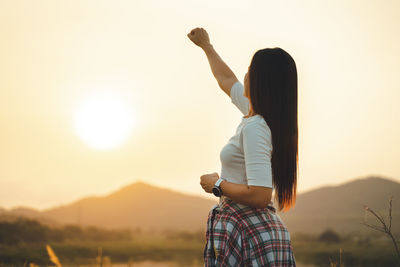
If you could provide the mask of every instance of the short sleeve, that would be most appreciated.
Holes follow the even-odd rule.
[[[272,152],[271,135],[268,126],[263,124],[258,121],[253,122],[250,122],[244,126],[242,132],[244,157],[245,161],[246,173],[248,185],[261,186],[273,188],[273,186],[271,156]]]
[[[249,111],[249,102],[248,98],[243,95],[244,93],[244,88],[243,84],[239,81],[237,81],[232,87],[230,91],[231,102],[236,106],[237,106],[243,115],[247,115]]]

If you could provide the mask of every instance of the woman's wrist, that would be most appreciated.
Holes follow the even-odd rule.
[[[208,43],[201,47],[206,54],[210,52],[214,49],[212,44],[210,43]]]

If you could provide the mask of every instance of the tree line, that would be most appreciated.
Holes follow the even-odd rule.
[[[130,229],[112,230],[103,229],[92,226],[89,226],[84,228],[74,225],[68,225],[58,228],[53,228],[43,224],[33,219],[22,217],[18,217],[16,220],[11,222],[5,221],[0,221],[0,244],[15,245],[22,243],[39,243],[52,241],[61,242],[68,240],[87,241],[103,241],[124,240],[128,240],[132,237],[132,233]]]

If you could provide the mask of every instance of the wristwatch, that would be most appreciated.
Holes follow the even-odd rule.
[[[226,179],[220,178],[219,178],[212,189],[212,193],[216,196],[218,197],[222,196],[222,190],[220,186],[220,183]]]

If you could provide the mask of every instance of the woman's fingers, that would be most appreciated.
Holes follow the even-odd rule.
[[[191,30],[190,34],[193,35],[194,35],[196,31],[198,28],[194,28],[196,29]]]
[[[190,40],[197,45],[201,47],[209,43],[209,38],[207,32],[202,28],[197,27],[197,28],[192,29],[187,35]]]
[[[205,174],[201,176],[200,179],[200,185],[201,185],[205,192],[209,193],[208,187],[207,184],[207,180],[208,174]]]
[[[194,28],[196,29],[192,29],[189,33],[188,36],[193,37],[194,37],[195,34],[198,28]]]

